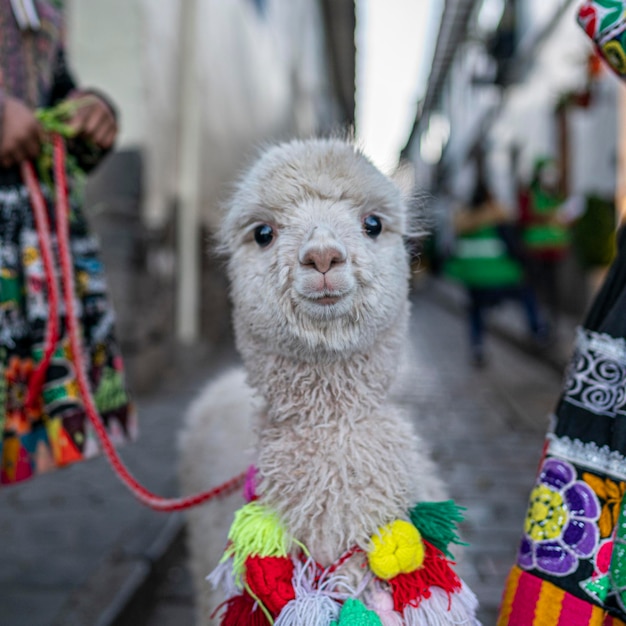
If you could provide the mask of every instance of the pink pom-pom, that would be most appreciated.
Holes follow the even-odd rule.
[[[403,620],[401,615],[394,610],[394,601],[391,593],[379,588],[375,587],[367,593],[366,600],[367,607],[374,611],[380,619],[382,626],[403,626]]]

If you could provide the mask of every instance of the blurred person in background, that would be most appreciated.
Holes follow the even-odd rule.
[[[558,270],[570,246],[569,220],[565,210],[566,200],[559,188],[559,175],[556,162],[550,159],[543,158],[536,161],[530,186],[519,195],[519,218],[523,241],[527,251],[529,273],[530,279],[539,298],[545,303],[551,318],[551,326],[556,326],[560,304]]]
[[[522,306],[530,334],[539,341],[544,339],[545,329],[541,321],[535,296],[527,280],[520,246],[517,240],[514,226],[502,205],[496,201],[480,176],[469,204],[457,211],[453,219],[456,236],[453,255],[445,262],[444,272],[448,277],[461,283],[466,288],[469,302],[468,315],[471,358],[472,364],[480,368],[486,363],[485,350],[485,319],[488,310],[506,300],[516,300]]]
[[[571,362],[567,369],[563,391],[557,402],[543,448],[536,479],[531,491],[516,561],[508,577],[501,604],[498,626],[624,626],[626,622],[626,233],[623,223],[618,230],[618,253],[582,325],[578,328]],[[626,78],[626,1],[607,2],[598,0],[580,4],[578,20],[588,36],[594,40],[600,53],[622,79]]]
[[[52,346],[47,346],[46,326],[49,320],[48,291],[34,215],[20,169],[24,161],[37,161],[49,140],[35,112],[70,99],[78,104],[67,120],[73,137],[68,143],[69,152],[82,170],[92,169],[113,146],[117,132],[116,112],[108,99],[97,91],[79,89],[67,67],[63,39],[64,25],[59,3],[36,0],[0,0],[0,431],[1,435],[0,484],[13,483],[94,454],[98,448],[90,431],[78,391],[61,309],[60,335]],[[113,313],[108,302],[97,242],[89,233],[78,199],[72,194],[69,229],[77,302],[89,378],[101,417],[118,442],[133,431],[133,414],[125,387],[123,367],[113,330]],[[49,186],[42,185],[46,199],[51,233],[56,231],[54,196]],[[53,251],[57,250],[53,233]]]

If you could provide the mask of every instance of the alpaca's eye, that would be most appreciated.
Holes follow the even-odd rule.
[[[257,244],[261,247],[267,247],[272,241],[274,237],[274,230],[269,224],[263,224],[256,227],[254,231],[254,238]]]
[[[382,229],[382,223],[380,218],[375,215],[368,215],[363,221],[364,230],[367,235],[372,238],[376,238],[381,233]]]

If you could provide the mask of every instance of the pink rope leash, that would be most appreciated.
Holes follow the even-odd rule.
[[[39,236],[42,259],[45,273],[49,305],[49,313],[46,328],[43,358],[29,380],[26,404],[28,408],[35,408],[40,393],[44,383],[47,370],[59,338],[59,319],[58,312],[59,294],[57,280],[55,274],[52,248],[50,237],[43,237]],[[37,180],[33,166],[30,162],[22,162],[22,176],[29,191],[36,227],[38,233],[49,232],[50,228],[46,203]]]
[[[66,309],[66,323],[75,369],[76,378],[87,417],[95,430],[105,455],[118,477],[140,502],[158,511],[170,512],[190,508],[220,496],[224,496],[237,490],[243,485],[247,471],[208,491],[180,498],[164,498],[154,494],[141,485],[132,475],[123,463],[111,441],[96,408],[87,378],[79,326],[75,310],[73,266],[69,241],[69,207],[65,161],[65,146],[61,135],[53,134],[56,220],[64,304]],[[36,226],[42,250],[50,300],[50,318],[58,316],[58,295],[51,252],[50,229],[42,193],[31,163],[22,165],[22,174],[30,195],[36,219]],[[53,324],[50,319],[46,334],[46,355],[50,349],[51,357],[58,335],[58,321]],[[45,220],[37,217],[42,211],[42,202]],[[55,297],[55,309],[51,303]],[[56,335],[51,332],[56,327]]]

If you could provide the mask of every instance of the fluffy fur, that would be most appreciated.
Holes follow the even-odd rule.
[[[365,548],[379,527],[397,518],[406,518],[407,510],[418,500],[443,499],[446,493],[421,442],[390,395],[407,342],[409,262],[403,239],[409,227],[406,207],[399,190],[352,145],[339,140],[321,139],[280,144],[266,151],[243,178],[229,206],[219,236],[228,261],[236,341],[247,376],[247,385],[241,372],[231,373],[209,387],[191,408],[181,443],[181,480],[186,492],[204,488],[241,471],[251,460],[245,455],[255,431],[254,457],[264,501],[280,514],[289,532],[308,547],[317,562],[331,563],[355,543]],[[189,514],[191,560],[199,598],[199,623],[208,624],[212,601],[204,578],[215,566],[223,549],[234,503],[215,501]],[[363,220],[373,214],[382,220],[382,231],[375,238],[367,234]],[[255,242],[255,228],[270,225],[274,236],[268,246]]]

